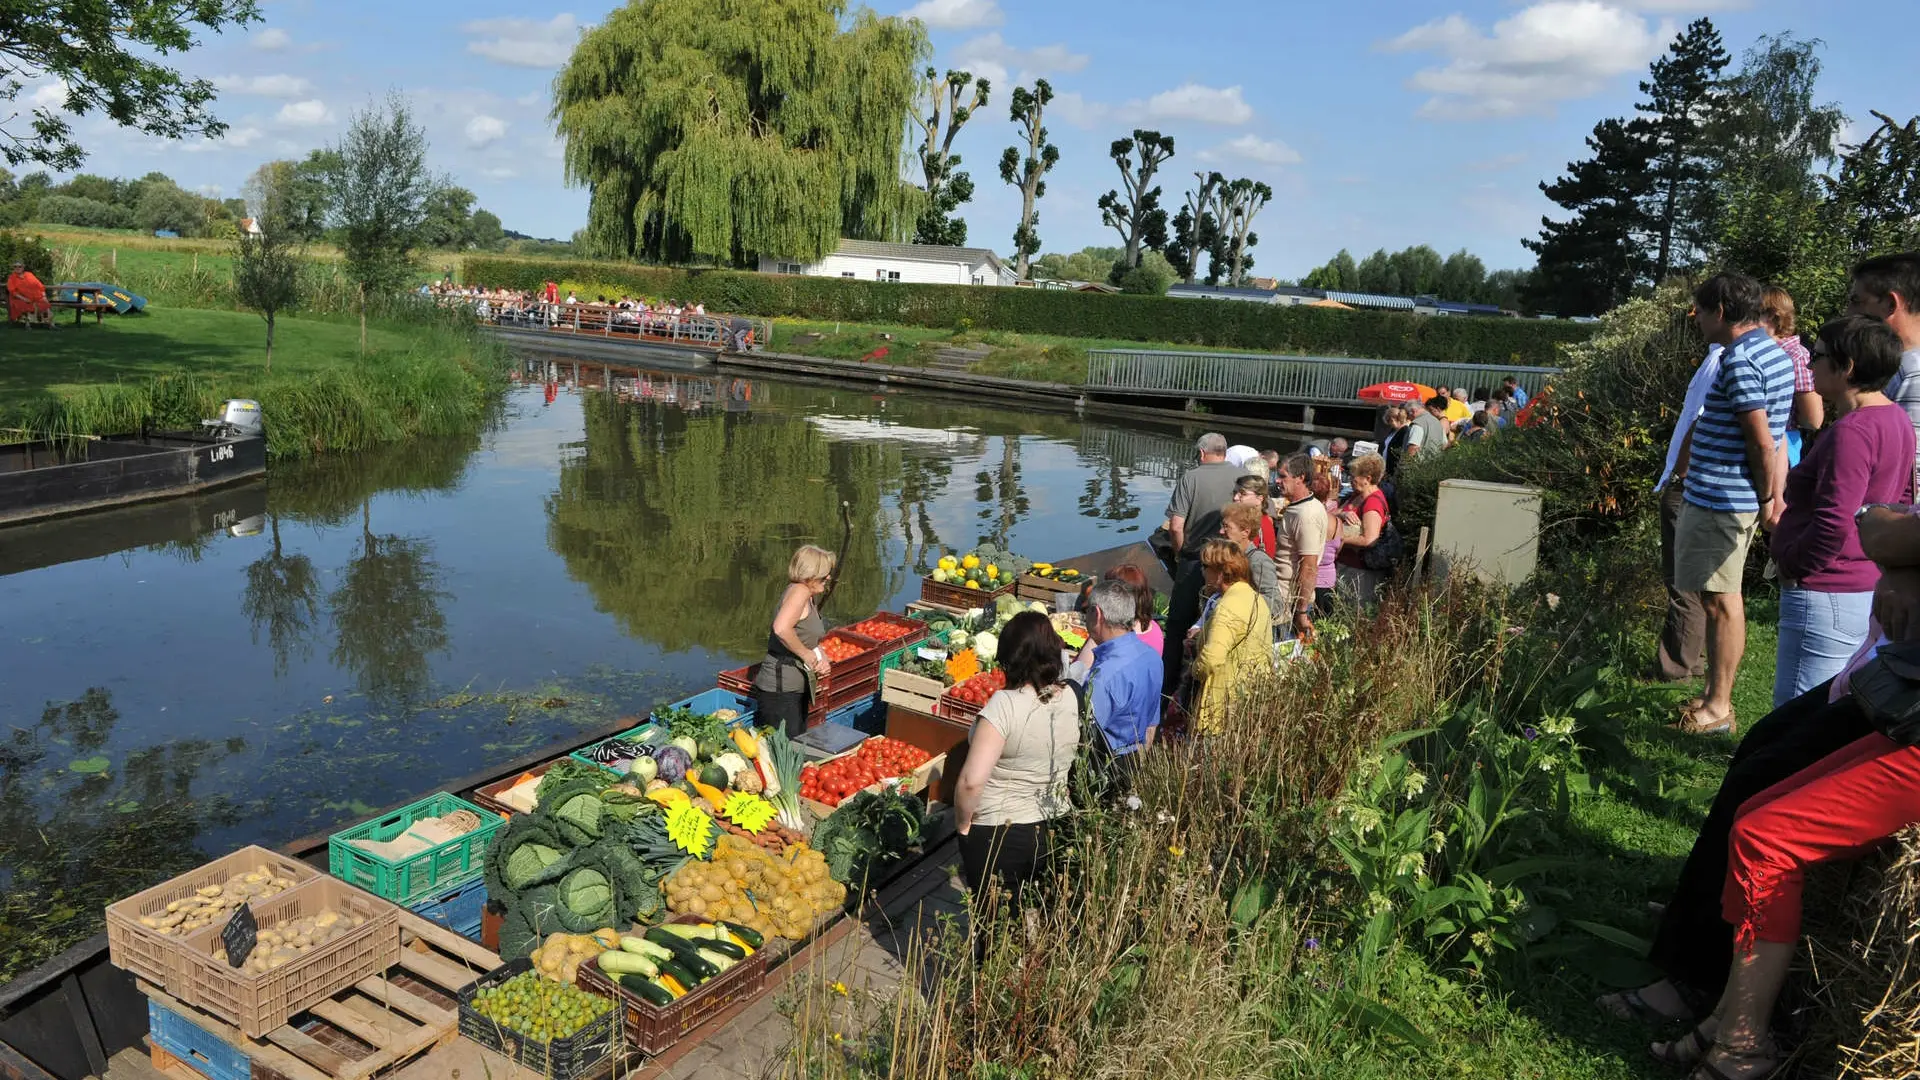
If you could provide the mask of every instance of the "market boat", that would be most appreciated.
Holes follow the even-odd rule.
[[[58,516],[199,492],[262,477],[266,468],[266,449],[257,402],[228,401],[222,419],[203,423],[203,431],[144,432],[95,437],[55,437],[0,444],[0,527]]]
[[[149,1032],[148,999],[137,987],[134,975],[109,963],[108,935],[104,931],[73,946],[0,988],[0,1080],[81,1080],[106,1076],[110,1059],[124,1051],[141,1047]],[[473,799],[478,789],[500,784],[631,729],[632,719],[625,719],[532,752],[434,789]],[[1150,579],[1167,584],[1149,546],[1137,542],[1056,563],[1094,577],[1125,561],[1148,571]],[[340,831],[339,827],[297,839],[279,848],[280,852],[327,873],[330,836]],[[785,963],[801,962],[813,943],[830,943],[848,930],[845,915],[828,920],[786,957]],[[907,860],[870,890],[877,895],[919,871],[920,861]],[[417,795],[360,820],[368,822],[419,799]],[[711,1024],[723,1025],[732,1012],[720,1014]],[[929,842],[929,859],[939,845]]]

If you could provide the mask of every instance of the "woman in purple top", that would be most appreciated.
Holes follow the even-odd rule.
[[[1911,501],[1916,444],[1912,423],[1881,391],[1899,368],[1902,347],[1899,338],[1882,321],[1850,315],[1822,326],[1810,355],[1810,372],[1835,420],[1786,477],[1784,511],[1769,545],[1782,582],[1774,703],[1777,707],[1837,675],[1865,637],[1879,570],[1863,553],[1854,521],[1862,506]]]

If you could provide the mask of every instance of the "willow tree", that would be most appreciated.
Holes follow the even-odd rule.
[[[634,0],[585,33],[556,79],[553,118],[565,143],[566,179],[592,190],[586,241],[597,254],[676,261],[697,257],[740,263],[757,254],[812,261],[833,250],[842,237],[903,241],[920,215],[925,194],[904,179],[905,135],[930,49],[920,24],[861,10],[849,17],[845,0]]]

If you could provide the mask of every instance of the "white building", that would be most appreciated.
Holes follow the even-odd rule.
[[[758,266],[759,272],[847,278],[868,281],[934,284],[1012,286],[1018,281],[1014,272],[989,249],[893,243],[843,239],[835,252],[812,264],[761,255]]]

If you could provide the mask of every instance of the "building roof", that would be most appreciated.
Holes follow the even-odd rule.
[[[911,244],[842,239],[837,249],[838,254],[865,256],[945,263],[962,263],[968,265],[987,262],[996,272],[1004,268],[1002,261],[992,249],[934,245]]]
[[[1276,290],[1217,285],[1176,283],[1168,288],[1168,296],[1224,296],[1249,300],[1270,301],[1278,294]]]
[[[1415,304],[1411,298],[1329,290],[1326,293],[1326,298],[1335,300],[1352,307],[1359,307],[1394,310],[1414,310]]]

